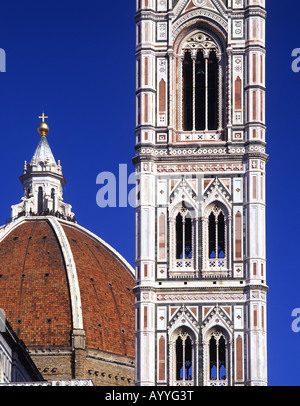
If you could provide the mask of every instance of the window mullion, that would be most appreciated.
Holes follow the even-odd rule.
[[[196,66],[197,50],[193,50],[191,54],[192,61],[193,65],[193,131],[195,131],[196,123]]]
[[[208,67],[209,51],[205,51],[207,52],[204,52],[205,66],[205,131],[208,131],[208,72]]]
[[[218,68],[218,81],[217,85],[218,99],[218,130],[221,131],[223,126],[223,117],[222,110],[223,92],[223,88],[222,81],[223,83],[222,72],[222,58],[220,54],[217,54]]]
[[[216,249],[215,247],[216,251],[215,251],[216,253],[216,259],[219,259],[218,244],[218,217],[215,217],[215,225],[216,229],[215,234],[215,239]]]
[[[179,128],[180,128],[182,132],[184,128],[184,122],[183,118],[184,114],[184,99],[183,101],[185,90],[183,74],[183,63],[185,55],[184,51],[183,53],[179,59],[178,62],[179,79],[181,84],[181,97],[179,97],[177,102],[178,104],[178,110],[180,111],[179,120]]]
[[[219,339],[217,339],[216,342],[216,356],[217,372],[217,380],[218,382],[220,378],[219,367]]]
[[[185,341],[183,338],[182,342],[183,340],[183,381],[185,381],[186,370],[185,359]]]
[[[185,257],[185,244],[186,246],[185,237],[185,218],[183,218],[182,221],[182,238],[183,242],[182,246],[183,252],[183,260],[187,259]]]

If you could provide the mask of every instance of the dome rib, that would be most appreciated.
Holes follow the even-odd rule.
[[[77,271],[74,259],[70,245],[67,237],[63,229],[58,220],[54,217],[49,217],[48,220],[52,227],[59,241],[65,263],[69,285],[69,288],[71,300],[72,315],[73,329],[83,330],[83,322],[81,302],[81,297],[78,278],[77,275]]]

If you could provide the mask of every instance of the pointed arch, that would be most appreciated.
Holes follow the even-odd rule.
[[[232,208],[230,204],[218,186],[216,186],[207,197],[205,200],[205,203],[202,208],[202,215],[206,217],[207,217],[209,212],[210,212],[212,207],[217,204],[221,208],[225,215],[225,218],[227,215],[228,217],[231,212]]]
[[[211,140],[212,133],[215,133],[215,139],[223,139],[224,135],[226,94],[226,62],[225,54],[226,50],[224,36],[215,25],[208,24],[203,21],[196,23],[190,22],[187,26],[183,25],[181,30],[176,35],[174,39],[174,53],[176,60],[176,73],[174,72],[176,79],[177,96],[174,100],[174,108],[176,108],[176,120],[178,132],[202,132],[202,139]],[[199,138],[194,134],[191,139],[196,142]],[[184,138],[185,134],[179,134],[179,139]]]
[[[171,203],[169,208],[170,216],[170,217],[175,218],[180,210],[184,208],[188,210],[192,218],[196,218],[199,217],[199,212],[195,203],[195,201],[191,195],[186,191],[185,187],[176,186],[176,196]]]
[[[197,245],[197,222],[199,221],[194,218],[194,213],[182,205],[177,207],[173,210],[169,220],[170,222],[170,262],[171,266],[170,273],[171,277],[180,277],[184,276],[193,277],[196,271]]]
[[[176,372],[175,370],[176,377],[176,381],[191,381],[193,378],[193,364],[192,343],[191,336],[187,333],[182,332],[178,336],[176,340],[176,353],[175,351],[176,359]]]
[[[196,205],[195,192],[191,191],[190,184],[183,177],[172,191],[174,197],[169,208],[169,231],[170,237],[169,241],[170,265],[170,270],[169,275],[173,278],[187,276],[185,277],[192,278],[198,273],[198,220],[198,210]]]
[[[198,347],[196,337],[192,329],[186,326],[181,326],[174,330],[170,337],[169,343],[170,347],[169,353],[170,355],[170,368],[169,375],[171,378],[171,386],[184,385],[193,385],[197,380],[196,376],[198,367],[197,366],[197,357]]]
[[[183,327],[185,327],[189,329],[192,333],[195,338],[198,337],[199,333],[199,326],[195,318],[195,316],[186,306],[182,306],[176,313],[176,314],[170,323],[169,332],[170,341],[177,330]]]
[[[202,248],[202,277],[228,277],[232,275],[231,264],[231,240],[230,235],[232,227],[231,210],[228,202],[223,202],[223,198],[221,194],[212,192],[210,197],[206,200],[206,204],[203,208],[203,215],[201,219],[202,223],[202,239],[203,243]]]
[[[209,377],[210,381],[226,381],[228,372],[227,360],[226,351],[226,341],[224,336],[219,330],[215,330],[211,335],[209,341]]]
[[[221,325],[214,320],[211,327],[204,333],[204,344],[203,348],[204,356],[204,363],[203,367],[204,375],[204,382],[205,386],[229,386],[231,382],[232,348],[232,335],[226,327]]]
[[[218,131],[220,120],[218,116],[220,112],[218,106],[220,103],[220,91],[222,78],[219,68],[220,49],[216,41],[206,32],[195,30],[192,34],[187,37],[183,42],[181,53],[182,57],[182,76],[181,80],[182,98],[182,131]]]
[[[188,211],[184,212],[183,210],[177,214],[176,219],[176,260],[187,259],[192,259],[193,255],[193,243],[192,239],[193,233],[193,228],[192,219]]]
[[[228,256],[226,252],[226,246],[228,239],[226,228],[226,219],[228,216],[227,210],[217,202],[215,204],[211,204],[207,212],[207,222],[208,250],[207,254],[209,260],[225,260]]]

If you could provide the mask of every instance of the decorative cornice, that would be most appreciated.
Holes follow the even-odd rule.
[[[199,302],[208,302],[212,301],[213,302],[244,301],[246,296],[242,293],[216,293],[212,292],[210,293],[202,293],[196,294],[198,293],[182,294],[157,294],[157,301],[160,302],[165,302],[165,301],[174,303],[175,302],[194,302],[192,303]]]
[[[150,155],[155,158],[176,157],[176,162],[179,157],[201,157],[210,156],[222,156],[223,159],[234,155],[241,157],[248,153],[256,153],[265,154],[266,144],[261,142],[257,142],[247,141],[247,142],[238,144],[228,143],[221,143],[202,145],[192,144],[183,146],[179,144],[174,144],[165,146],[149,144],[140,145],[136,146],[136,157],[140,157],[144,155],[148,156]]]

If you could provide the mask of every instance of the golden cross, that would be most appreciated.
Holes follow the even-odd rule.
[[[44,123],[46,118],[47,120],[49,117],[44,115],[44,111],[42,115],[43,116],[39,116],[40,120],[41,118]]]

